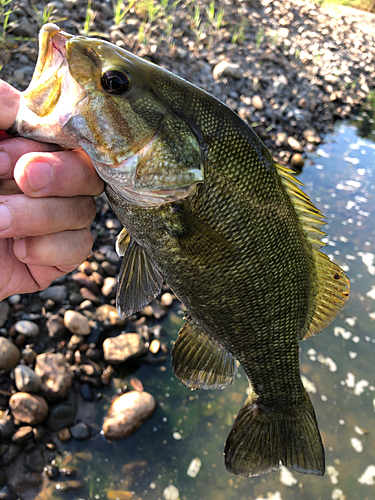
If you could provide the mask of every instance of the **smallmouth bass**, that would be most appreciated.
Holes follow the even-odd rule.
[[[225,445],[225,465],[231,473],[254,476],[277,469],[280,463],[298,472],[317,475],[324,475],[324,451],[313,406],[301,382],[299,364],[299,341],[316,335],[338,315],[349,295],[349,281],[340,267],[320,252],[323,216],[299,187],[290,170],[275,163],[267,149],[250,127],[226,106],[202,90],[167,71],[105,41],[63,33],[56,25],[48,24],[41,29],[39,57],[31,83],[22,96],[20,109],[12,130],[22,136],[71,148],[83,148],[90,156],[99,174],[107,182],[106,191],[110,204],[124,226],[117,240],[116,249],[123,258],[119,276],[117,303],[120,314],[125,317],[139,311],[160,293],[164,280],[187,308],[187,319],[172,350],[172,366],[180,381],[190,389],[221,389],[234,381],[239,361],[250,382],[249,394],[234,423]]]

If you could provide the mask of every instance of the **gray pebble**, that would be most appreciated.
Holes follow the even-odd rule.
[[[15,330],[19,333],[24,335],[28,337],[34,338],[38,336],[40,331],[39,326],[35,323],[31,321],[27,320],[20,320],[15,323]]]
[[[8,302],[5,300],[0,302],[0,328],[4,325],[8,318],[10,310],[10,307],[9,302]]]
[[[82,422],[70,427],[71,436],[72,435],[74,439],[80,440],[84,440],[89,438],[91,434],[91,432],[89,426],[83,422]]]
[[[39,392],[42,386],[42,381],[40,377],[30,368],[23,365],[19,365],[14,369],[16,387],[20,392],[24,392],[33,393]]]
[[[49,429],[54,430],[59,430],[65,427],[72,425],[75,419],[76,415],[76,410],[73,406],[66,403],[61,403],[51,408],[49,416],[47,420],[47,425]]]
[[[49,299],[55,301],[53,302],[58,302],[62,301],[66,299],[68,295],[66,286],[64,285],[52,285],[45,290],[39,293],[40,298],[44,300],[45,300]]]

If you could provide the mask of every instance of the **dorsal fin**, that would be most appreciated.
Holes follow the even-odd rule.
[[[311,201],[307,194],[302,191],[299,187],[302,183],[293,176],[293,171],[281,165],[276,163],[277,170],[280,175],[283,184],[290,198],[298,217],[307,240],[312,245],[314,262],[317,275],[317,293],[315,298],[316,302],[309,327],[306,333],[302,333],[300,340],[305,340],[314,336],[328,326],[337,316],[345,304],[349,296],[350,284],[349,280],[342,269],[331,261],[326,255],[323,254],[318,250],[325,244],[319,240],[326,234],[320,230],[325,223],[323,214],[315,206]]]
[[[212,389],[223,388],[233,382],[237,371],[237,366],[235,358],[226,348],[203,332],[197,324],[189,317],[179,333],[178,338],[172,350],[172,364],[175,374],[184,385],[191,389]]]

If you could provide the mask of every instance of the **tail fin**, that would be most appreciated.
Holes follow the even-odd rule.
[[[292,412],[286,413],[279,412],[275,413],[257,405],[251,396],[246,400],[237,417],[226,442],[224,451],[226,468],[232,473],[250,477],[269,472],[278,468],[280,462],[287,467],[301,473],[322,476],[325,471],[325,465],[324,450],[318,427],[314,410],[309,397],[306,392],[306,403]]]

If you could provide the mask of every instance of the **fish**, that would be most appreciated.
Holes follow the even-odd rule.
[[[186,320],[172,349],[172,365],[177,378],[189,389],[221,389],[233,384],[240,364],[249,380],[248,394],[232,426],[224,448],[225,465],[229,472],[249,477],[275,471],[281,464],[297,472],[320,476],[325,472],[324,449],[313,405],[301,381],[299,361],[299,342],[311,338],[328,326],[344,307],[349,295],[350,283],[343,270],[320,251],[324,216],[305,193],[290,169],[277,163],[258,136],[235,112],[203,90],[166,70],[104,40],[68,34],[49,22],[40,30],[39,55],[30,85],[22,94],[19,112],[11,131],[18,135],[72,149],[83,148],[106,183],[105,191],[111,206],[124,227],[117,238],[116,249],[122,260],[118,278],[117,307],[122,318],[138,312],[160,293],[165,281],[186,308]]]

